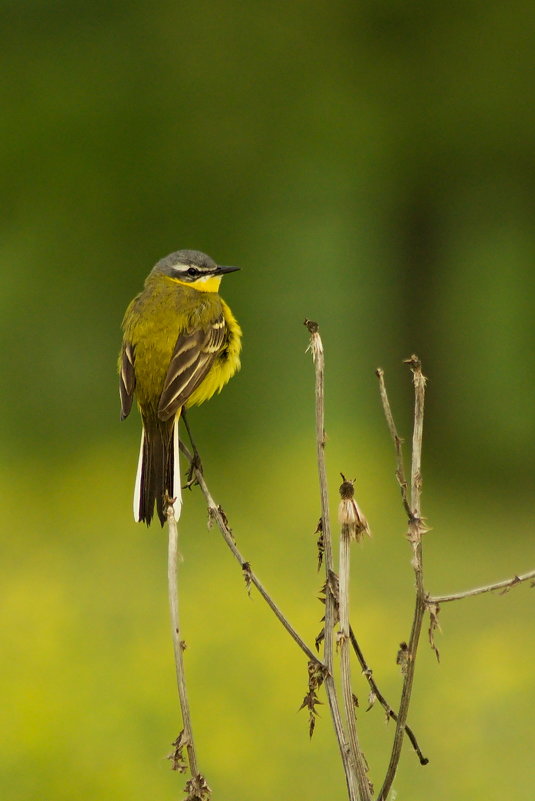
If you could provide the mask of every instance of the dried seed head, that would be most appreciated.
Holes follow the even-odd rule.
[[[439,615],[440,609],[439,604],[433,603],[428,604],[429,618],[429,624],[428,635],[429,643],[436,656],[438,662],[440,662],[440,654],[435,642],[435,638],[434,636],[436,631],[442,632],[439,621]]]
[[[368,706],[366,710],[367,711],[371,710],[377,699],[377,696],[374,690],[371,690],[368,696]],[[388,720],[388,715],[387,718]]]
[[[184,755],[184,750],[187,746],[188,740],[185,734],[184,730],[182,730],[175,741],[172,744],[173,750],[167,757],[172,763],[172,770],[177,771],[181,773],[185,773],[187,769],[187,762]]]
[[[251,596],[251,587],[253,580],[252,570],[251,566],[249,562],[243,562],[241,566],[247,592],[250,598]]]
[[[314,533],[318,535],[317,543],[318,565],[317,569],[320,570],[323,560],[325,548],[324,532],[323,527],[323,519],[324,518],[320,517],[317,527]]]
[[[408,646],[406,642],[402,642],[399,649],[397,654],[396,663],[400,666],[402,674],[405,675],[407,670],[410,659],[410,654]]]
[[[339,489],[341,499],[338,510],[338,518],[342,528],[342,533],[350,539],[360,541],[365,534],[372,536],[366,519],[359,507],[354,497],[354,488],[355,480],[348,480],[341,473],[342,483]]]
[[[205,779],[202,774],[198,774],[192,777],[186,782],[185,791],[187,794],[185,801],[208,801],[211,795],[211,789],[207,784]]]
[[[314,364],[316,364],[319,358],[323,356],[323,345],[319,333],[319,326],[317,322],[306,319],[305,318],[304,323],[311,335],[309,344],[306,351],[310,350],[312,354]]]
[[[321,686],[327,674],[326,670],[322,664],[316,661],[310,660],[308,664],[308,691],[303,700],[300,709],[306,708],[309,712],[309,736],[312,737],[316,723],[316,717],[318,713],[316,706],[322,703],[317,696],[317,692]]]

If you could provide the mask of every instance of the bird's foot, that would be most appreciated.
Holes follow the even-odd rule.
[[[182,489],[189,489],[191,490],[194,485],[199,483],[196,476],[196,472],[203,473],[203,469],[201,460],[199,455],[196,449],[194,451],[192,460],[186,474],[186,483]]]

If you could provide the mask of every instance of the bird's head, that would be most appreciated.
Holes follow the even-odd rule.
[[[210,292],[217,292],[223,275],[240,269],[240,267],[219,265],[205,253],[193,250],[182,250],[172,253],[159,261],[152,270],[151,275],[164,275],[175,281],[188,285],[201,291]]]

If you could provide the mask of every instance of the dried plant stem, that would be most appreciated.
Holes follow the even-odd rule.
[[[247,565],[247,574],[250,578],[252,584],[257,588],[261,595],[293,639],[310,660],[322,668],[324,664],[319,660],[313,651],[309,648],[284,615],[251,568],[250,563],[246,562],[237,547],[232,533],[224,515],[215,502],[206,483],[204,475],[198,468],[194,468],[194,476],[206,499],[211,518],[215,520],[226,543],[241,566]],[[352,646],[366,678],[374,695],[382,706],[390,719],[397,720],[397,715],[380,690],[367,663],[353,630],[350,625],[349,634]],[[408,725],[406,727],[406,732],[422,764],[427,764],[428,760],[423,756],[415,735]],[[191,464],[195,457],[181,440],[180,449]]]
[[[312,321],[304,320],[311,336],[309,348],[312,354],[315,370],[315,405],[317,462],[320,490],[325,572],[326,576],[325,593],[324,654],[324,661],[327,672],[325,679],[325,687],[334,728],[342,760],[350,801],[361,799],[368,801],[370,795],[367,781],[363,787],[358,781],[354,764],[351,758],[342,722],[333,674],[333,641],[336,609],[335,611],[336,600],[332,592],[333,556],[329,509],[325,457],[324,400],[324,351],[317,324]]]
[[[178,589],[178,529],[172,502],[170,502],[167,508],[168,532],[169,536],[168,545],[168,585],[170,612],[177,682],[184,732],[182,741],[186,746],[189,768],[192,779],[196,780],[199,776],[197,760],[194,743],[190,712],[187,694],[183,657],[184,644],[180,636]]]
[[[413,354],[406,362],[412,371],[415,395],[411,472],[411,497],[408,530],[408,538],[411,543],[413,551],[412,564],[415,576],[416,590],[415,606],[407,654],[400,704],[390,759],[385,778],[378,797],[378,801],[386,801],[396,773],[399,762],[412,691],[417,650],[424,616],[426,609],[426,597],[423,576],[422,536],[426,530],[421,514],[421,490],[422,484],[421,463],[425,393],[426,379],[422,372],[420,360]],[[395,444],[399,468],[399,446],[394,433],[396,428],[388,423]],[[389,408],[386,392],[382,378],[378,371],[382,389]]]
[[[535,580],[535,569],[524,574],[516,575],[514,577],[487,585],[452,594],[431,596],[430,594],[426,598],[427,604],[439,604],[458,600],[469,597],[500,590],[504,593],[515,586],[525,581],[531,580]]]
[[[398,717],[380,690],[373,676],[373,671],[368,665],[366,660],[352,627],[349,625],[349,634],[352,646],[361,667],[364,675],[370,687],[373,699],[370,703],[376,698],[384,709],[388,718],[398,721]],[[418,743],[415,735],[410,727],[406,724],[405,731],[419,759],[421,765],[426,765],[429,761],[423,754]]]
[[[403,739],[410,701],[414,676],[415,655],[417,650],[421,631],[425,607],[422,607],[417,598],[415,605],[411,634],[408,646],[408,658],[400,705],[390,760],[382,787],[378,797],[378,801],[386,801],[399,764]]]
[[[216,504],[211,494],[202,471],[194,464],[194,457],[184,443],[180,442],[180,449],[193,467],[193,476],[200,487],[207,503],[210,519],[216,523],[222,535],[225,542],[240,565],[247,582],[254,585],[275,615],[302,651],[306,654],[307,658],[323,668],[323,664],[298,633],[269,594],[260,580],[253,570],[250,563],[244,559],[236,544],[234,537],[222,508]]]
[[[384,380],[384,371],[379,367],[376,371],[379,382],[380,395],[387,424],[394,444],[396,455],[396,477],[400,488],[403,506],[409,518],[413,515],[409,503],[407,493],[407,482],[405,476],[403,457],[403,439],[399,437],[392,413],[388,397]]]
[[[356,772],[358,785],[362,798],[370,798],[370,790],[367,778],[367,766],[359,742],[356,721],[356,707],[351,685],[349,616],[350,550],[351,536],[347,525],[342,525],[340,540],[339,573],[339,609],[340,621],[339,640],[342,694],[349,737],[349,745]],[[367,785],[367,793],[363,794],[363,787]]]

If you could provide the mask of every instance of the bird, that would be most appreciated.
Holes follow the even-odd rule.
[[[175,519],[179,520],[182,503],[179,458],[179,420],[187,408],[203,403],[221,389],[239,369],[242,331],[230,308],[218,293],[223,275],[236,271],[239,267],[218,265],[208,254],[188,249],[174,252],[157,262],[145,280],[143,291],[134,298],[126,309],[122,324],[123,337],[118,364],[122,421],[128,416],[135,398],[141,414],[142,432],[134,494],[133,508],[135,521],[150,525],[155,509],[162,526],[167,519],[168,505],[172,502]]]

